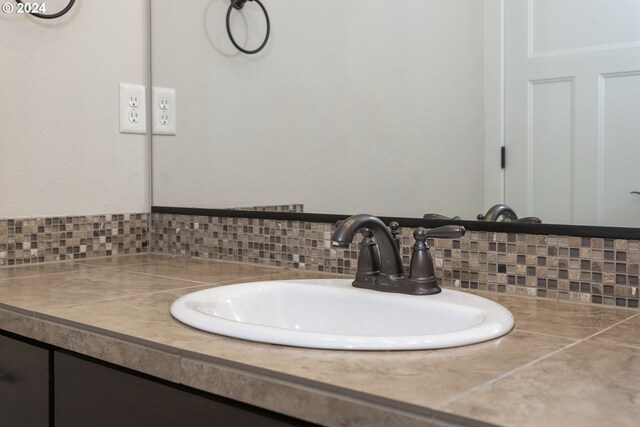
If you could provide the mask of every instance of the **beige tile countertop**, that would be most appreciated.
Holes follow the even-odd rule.
[[[489,424],[527,426],[570,425],[593,426],[636,426],[640,417],[640,312],[478,292],[510,309],[516,320],[515,329],[502,338],[484,343],[445,350],[377,352],[312,350],[248,342],[198,331],[171,318],[168,305],[180,296],[198,289],[246,281],[323,277],[328,275],[285,270],[257,265],[227,263],[145,254],[54,264],[0,268],[0,328],[151,375],[323,425],[361,425],[365,426]]]

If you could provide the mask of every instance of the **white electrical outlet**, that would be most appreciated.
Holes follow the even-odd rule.
[[[128,102],[130,107],[136,108],[140,106],[140,99],[138,95],[134,94],[133,94],[128,97]]]
[[[134,124],[135,124],[139,123],[140,119],[139,115],[136,108],[133,108],[129,111],[128,116],[129,123]]]
[[[159,135],[176,135],[176,104],[175,89],[168,88],[152,87],[152,133]]]
[[[120,133],[127,133],[146,134],[146,114],[145,87],[141,85],[136,85],[121,83],[120,86]]]

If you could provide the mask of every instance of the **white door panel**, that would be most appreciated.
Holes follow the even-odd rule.
[[[601,139],[602,159],[602,216],[604,224],[614,224],[622,226],[640,227],[640,195],[632,194],[632,191],[640,191],[640,107],[640,73],[627,74],[607,75],[602,77],[601,89],[602,95]]]
[[[606,49],[618,46],[628,46],[640,44],[640,2],[636,0],[532,0],[528,2],[528,11],[529,26],[531,33],[531,56],[563,54]],[[523,0],[516,0],[522,3],[527,3]]]
[[[526,204],[538,207],[536,215],[548,218],[572,218],[572,186],[574,139],[573,125],[574,105],[574,83],[572,79],[535,81],[530,84],[528,97],[530,102],[529,109],[532,113],[529,116],[527,125],[531,132],[527,167],[529,172],[538,171],[527,177],[529,185],[528,192],[530,199]]]

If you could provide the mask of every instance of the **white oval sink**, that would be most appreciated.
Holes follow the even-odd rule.
[[[193,292],[178,299],[171,305],[170,312],[176,319],[193,327],[210,332],[253,341],[310,348],[363,350],[400,350],[445,348],[472,344],[500,337],[512,329],[514,322],[513,316],[506,308],[490,300],[471,294],[445,289],[439,294],[427,296],[414,296],[354,288],[349,280],[325,280],[292,280],[255,282],[224,286]]]

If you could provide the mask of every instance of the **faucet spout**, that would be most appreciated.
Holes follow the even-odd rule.
[[[336,247],[347,247],[352,241],[357,231],[362,228],[367,228],[371,230],[379,247],[381,265],[380,272],[393,278],[403,276],[403,266],[401,257],[392,235],[384,223],[378,218],[372,215],[366,214],[359,214],[350,217],[339,224],[332,237],[332,244]]]

